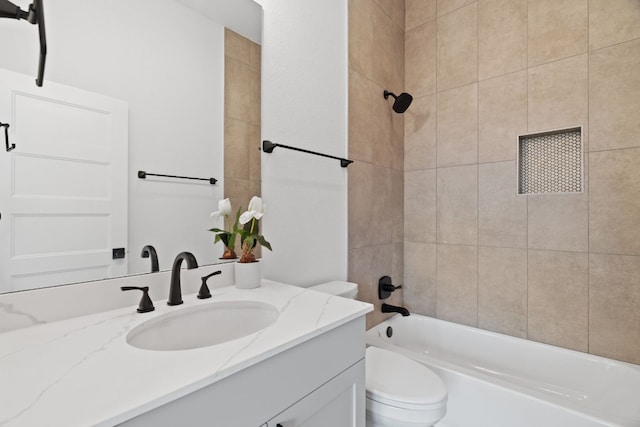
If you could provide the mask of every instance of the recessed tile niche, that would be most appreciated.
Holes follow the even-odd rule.
[[[582,130],[580,126],[566,129],[523,135],[518,136],[518,194],[524,194],[579,193],[583,191],[583,161]]]

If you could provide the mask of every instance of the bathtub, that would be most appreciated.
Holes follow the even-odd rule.
[[[446,415],[436,427],[582,427],[611,426],[640,427],[640,366],[530,341],[418,315],[413,314],[408,317],[395,316],[367,331],[367,345],[386,348],[408,356],[427,366],[441,377],[448,388],[449,398]],[[389,338],[386,331],[390,326],[393,333]]]

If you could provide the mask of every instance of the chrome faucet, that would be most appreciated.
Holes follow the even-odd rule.
[[[179,305],[183,303],[181,292],[181,287],[180,274],[182,261],[187,261],[187,269],[197,268],[198,266],[196,259],[190,252],[181,252],[176,257],[173,264],[170,285],[169,297],[167,303],[169,306]]]

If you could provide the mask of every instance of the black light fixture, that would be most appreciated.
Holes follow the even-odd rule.
[[[384,98],[387,99],[390,95],[395,99],[392,109],[397,113],[401,114],[405,112],[408,108],[412,102],[413,98],[410,94],[404,92],[399,95],[395,95],[395,94],[384,89]]]
[[[47,51],[45,25],[42,0],[36,0],[29,6],[27,12],[22,9],[8,0],[0,0],[0,18],[7,18],[21,20],[25,20],[32,24],[38,25],[39,33],[40,48],[38,74],[36,80],[36,85],[42,87]]]

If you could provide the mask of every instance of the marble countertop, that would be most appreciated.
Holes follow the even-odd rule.
[[[169,308],[164,301],[154,301],[156,311],[139,315],[133,306],[21,329],[0,334],[0,426],[112,426],[200,389],[367,313],[372,309],[370,304],[264,280],[260,289],[244,290],[228,287],[212,290],[212,299],[198,300],[195,294],[184,295],[184,305]],[[233,341],[205,348],[177,351],[153,351],[138,349],[127,344],[126,335],[134,327],[147,320],[186,307],[232,300],[258,301],[268,303],[278,308],[280,315],[276,322],[261,331]]]

